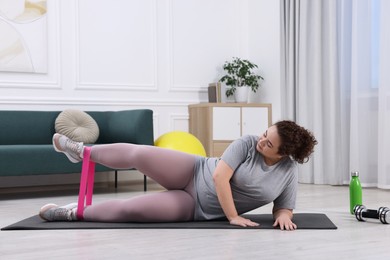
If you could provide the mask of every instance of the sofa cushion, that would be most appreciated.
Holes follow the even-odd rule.
[[[56,132],[64,135],[74,140],[79,142],[90,143],[95,143],[99,136],[99,128],[95,120],[88,114],[83,111],[79,110],[71,109],[67,109],[60,113],[56,119],[55,124],[55,128]]]
[[[75,173],[81,173],[82,163],[71,163],[65,155],[61,153],[55,152],[52,144],[48,144],[46,145],[0,145],[0,176],[11,176],[34,175],[50,174]],[[97,172],[108,171],[112,171],[112,169],[96,163],[95,170]]]
[[[2,110],[0,113],[0,145],[34,144],[51,144],[52,137],[55,132],[55,120],[60,112],[58,111],[22,111]],[[0,158],[0,166],[2,160]]]

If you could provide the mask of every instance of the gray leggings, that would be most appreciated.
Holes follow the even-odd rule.
[[[130,169],[135,168],[161,185],[168,190],[162,192],[147,194],[123,200],[113,200],[97,204],[93,204],[85,208],[84,215],[84,221],[109,222],[160,222],[189,221],[193,220],[195,205],[195,196],[193,184],[194,168],[196,156],[182,152],[151,146],[118,143],[114,144],[96,145],[91,148],[91,159],[95,162],[116,169]]]

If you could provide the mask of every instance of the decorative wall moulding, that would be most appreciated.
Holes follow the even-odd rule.
[[[55,81],[20,81],[16,82],[12,81],[3,81],[3,79],[0,83],[0,88],[24,89],[30,89],[34,90],[43,89],[49,89],[58,90],[63,88],[60,85],[59,80]]]
[[[124,0],[107,5],[105,2],[97,2],[91,1],[79,1],[75,6],[75,63],[74,70],[76,90],[106,90],[110,91],[115,90],[157,91],[158,74],[157,39],[157,0],[143,1],[136,3]],[[110,23],[94,24],[94,20],[98,23],[104,21],[97,11],[91,14],[90,4],[95,6],[94,10],[99,10],[96,5],[100,5],[101,9],[105,11],[108,18],[111,14],[114,18]],[[147,16],[137,16],[144,11]],[[107,37],[107,30],[114,37]],[[143,41],[145,44],[139,45],[138,43]],[[105,60],[105,62],[99,63],[99,60]],[[120,17],[121,23],[117,22]],[[137,17],[141,19],[134,21]],[[136,10],[141,7],[143,10]]]
[[[169,92],[188,93],[198,93],[200,92],[205,93],[208,91],[207,88],[208,87],[202,87],[198,85],[186,85],[182,84],[184,85],[175,85],[170,88],[169,87]]]
[[[144,91],[158,91],[158,87],[155,83],[147,84],[125,84],[111,83],[107,83],[87,82],[89,83],[83,82],[78,82],[75,88],[75,90],[106,90],[110,91],[115,90],[119,90]]]
[[[106,107],[115,106],[138,107],[187,107],[188,104],[199,103],[199,100],[181,100],[183,101],[169,100],[164,101],[158,100],[144,100],[134,99],[120,100],[110,99],[112,100],[104,99],[66,99],[44,98],[35,98],[31,97],[25,98],[4,98],[4,96],[0,96],[0,105],[8,104],[9,105],[54,105],[77,106],[102,106],[100,107],[108,106]]]
[[[181,127],[176,127],[180,125],[184,125],[188,128],[189,117],[188,114],[181,114],[173,113],[169,115],[170,119],[170,129],[175,130],[180,130],[183,128]]]
[[[233,53],[241,53],[242,46],[247,45],[247,39],[242,37],[232,37],[232,35],[240,35],[240,33],[246,25],[240,21],[248,16],[240,10],[241,1],[230,1],[227,5],[224,0],[219,0],[211,1],[205,9],[201,1],[193,1],[189,4],[182,1],[169,0],[167,9],[168,21],[168,47],[169,83],[169,92],[207,93],[209,82],[215,81],[218,76],[218,63],[222,66],[222,62]],[[225,19],[233,15],[236,19]],[[223,22],[214,22],[218,20]]]

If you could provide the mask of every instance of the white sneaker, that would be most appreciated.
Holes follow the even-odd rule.
[[[50,221],[72,221],[77,220],[77,214],[76,212],[78,204],[76,203],[72,203],[61,207],[55,204],[47,204],[43,206],[40,210],[39,215],[43,220]]]
[[[84,148],[83,142],[78,142],[74,141],[63,135],[56,133],[53,136],[52,140],[55,151],[64,153],[68,158],[71,162],[75,163],[79,162],[83,160],[83,156]]]

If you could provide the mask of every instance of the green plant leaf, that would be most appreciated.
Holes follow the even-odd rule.
[[[259,67],[250,61],[245,59],[241,59],[237,57],[233,57],[231,61],[226,61],[223,66],[223,70],[227,73],[222,77],[221,77],[220,81],[225,83],[226,85],[232,87],[226,90],[226,95],[229,96],[233,95],[236,87],[249,86],[253,92],[257,91],[260,85],[260,80],[265,80],[262,76],[254,73],[253,70]]]

